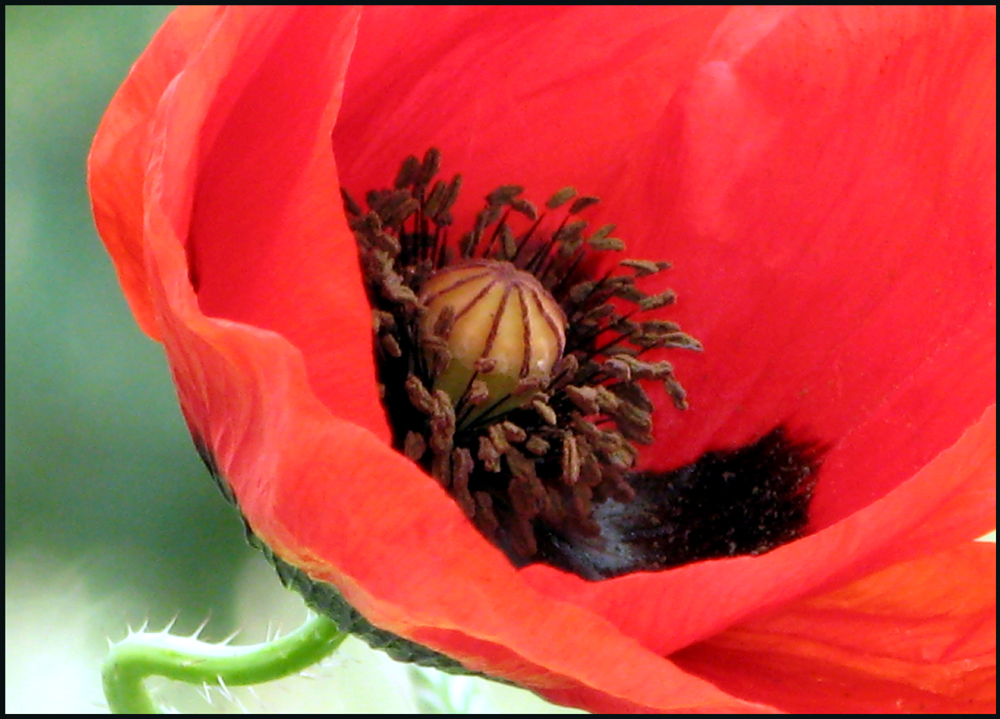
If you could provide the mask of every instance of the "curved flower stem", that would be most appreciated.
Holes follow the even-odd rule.
[[[153,701],[142,682],[152,674],[196,685],[234,686],[264,683],[296,673],[316,663],[334,651],[349,634],[340,631],[335,622],[324,616],[314,616],[289,635],[256,645],[237,647],[203,642],[193,637],[180,637],[164,632],[131,634],[112,648],[102,667],[104,693],[112,713],[159,713],[160,709]]]

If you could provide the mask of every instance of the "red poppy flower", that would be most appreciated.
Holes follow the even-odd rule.
[[[595,710],[995,711],[995,547],[970,541],[995,525],[995,11],[986,9],[699,9],[520,8],[231,10],[194,8],[174,13],[132,70],[100,126],[90,160],[90,185],[97,223],[139,324],[166,349],[185,416],[230,485],[250,526],[283,560],[336,587],[371,623],[560,702]],[[478,533],[438,484],[393,448],[376,386],[370,320],[354,243],[338,198],[340,183],[357,192],[387,184],[403,156],[442,147],[447,169],[466,173],[455,224],[470,223],[476,200],[499,183],[519,182],[540,198],[568,183],[603,197],[595,217],[616,221],[632,255],[673,261],[679,320],[706,345],[706,353],[674,361],[693,404],[690,412],[658,415],[657,443],[642,454],[642,467],[674,468],[709,450],[742,446],[780,423],[828,445],[804,537],[764,555],[715,560],[592,583],[542,564],[517,569]]]

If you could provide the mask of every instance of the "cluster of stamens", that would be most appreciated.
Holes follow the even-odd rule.
[[[392,188],[367,193],[367,211],[345,193],[345,205],[357,242],[372,309],[380,387],[397,448],[423,467],[445,487],[479,529],[520,564],[534,559],[538,551],[537,534],[596,537],[600,532],[593,509],[608,498],[627,503],[635,496],[627,477],[638,459],[636,445],[651,443],[653,404],[641,383],[660,381],[678,409],[687,408],[685,395],[668,361],[647,359],[646,354],[664,348],[700,349],[699,343],[671,322],[642,315],[674,303],[674,293],[646,294],[637,282],[667,269],[665,262],[625,259],[602,271],[604,254],[624,250],[624,242],[612,236],[614,225],[605,225],[587,235],[588,223],[578,215],[599,201],[567,187],[549,198],[544,213],[522,197],[522,187],[502,186],[490,193],[471,230],[453,242],[449,234],[462,177],[437,181],[441,155],[432,148],[422,160],[412,156],[404,162]],[[509,368],[494,351],[508,311],[516,313],[514,339],[523,345]],[[482,314],[488,320],[460,325],[476,303],[490,297],[502,298]],[[454,305],[441,299],[476,280],[483,284]],[[563,343],[554,354],[544,338],[557,313],[566,324],[549,333]]]

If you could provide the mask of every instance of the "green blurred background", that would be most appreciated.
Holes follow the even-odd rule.
[[[204,637],[217,640],[241,628],[237,642],[262,640],[269,626],[292,630],[305,615],[300,599],[283,590],[264,562],[243,542],[240,522],[218,493],[194,451],[179,412],[163,353],[135,326],[93,225],[84,178],[89,144],[108,101],[170,8],[159,7],[6,7],[5,304],[5,700],[7,712],[105,712],[98,670],[108,644],[147,620],[157,630],[176,616],[176,631],[191,631],[208,618]],[[250,692],[234,692],[233,700],[212,693],[212,708],[192,688],[160,687],[163,698],[184,710],[359,711],[538,711],[550,708],[531,694],[479,680],[455,679],[398,665],[358,643],[350,643],[306,679],[298,677]]]

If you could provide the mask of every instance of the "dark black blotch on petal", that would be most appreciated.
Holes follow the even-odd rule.
[[[701,560],[764,553],[801,536],[806,526],[808,509],[822,450],[814,443],[795,443],[780,425],[752,445],[730,451],[709,452],[692,464],[667,473],[637,473],[628,478],[638,497],[627,504],[610,499],[596,506],[593,516],[602,529],[596,537],[572,536],[539,529],[539,560],[591,580],[606,579],[637,571],[656,571]]]

